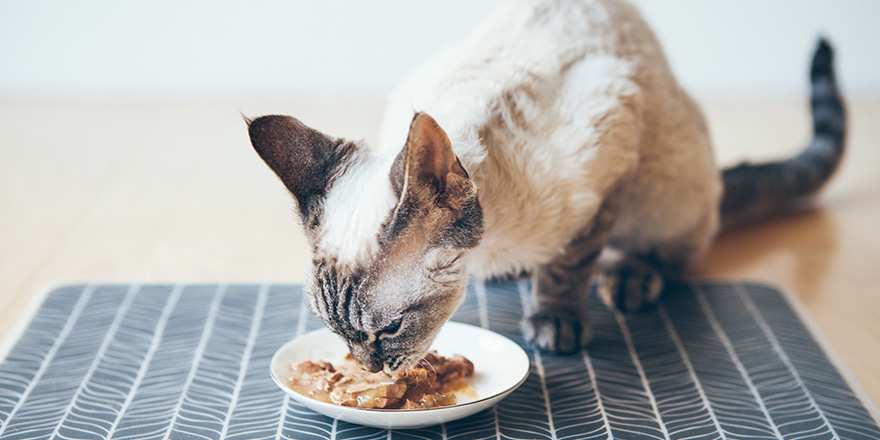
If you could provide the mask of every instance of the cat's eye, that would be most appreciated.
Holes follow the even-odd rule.
[[[385,336],[386,337],[391,336],[398,332],[401,326],[402,322],[402,318],[398,318],[393,321],[387,326],[378,332],[377,333],[377,337],[381,337]]]

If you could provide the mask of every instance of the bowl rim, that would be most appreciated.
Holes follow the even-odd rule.
[[[286,385],[275,373],[274,367],[277,358],[288,346],[296,341],[311,335],[322,333],[333,333],[326,328],[315,329],[290,340],[283,344],[274,354],[270,362],[270,375],[275,383],[287,393],[307,399],[311,403],[323,405],[336,409],[341,408],[358,411],[377,413],[394,413],[398,414],[437,411],[461,408],[482,403],[501,396],[505,396],[523,384],[529,377],[531,370],[531,359],[521,346],[509,338],[497,332],[481,327],[455,321],[448,321],[444,326],[451,325],[474,329],[487,332],[504,339],[518,349],[516,352],[525,358],[525,371],[516,383],[494,394],[475,400],[452,405],[429,408],[401,409],[367,408],[341,406],[326,402],[298,393]]]

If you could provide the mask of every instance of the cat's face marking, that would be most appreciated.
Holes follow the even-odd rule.
[[[391,164],[373,156],[356,144],[328,137],[289,117],[271,116],[260,118],[248,124],[253,146],[296,198],[307,236],[312,245],[313,258],[307,290],[311,307],[333,331],[343,337],[356,360],[365,368],[373,371],[404,368],[426,352],[440,328],[463,300],[467,277],[466,250],[478,244],[482,231],[482,213],[475,186],[453,152],[445,134],[430,116],[418,113],[413,120],[406,145]]]

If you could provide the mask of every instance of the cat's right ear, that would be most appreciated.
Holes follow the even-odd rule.
[[[297,201],[300,212],[304,221],[308,220],[324,198],[333,173],[337,166],[354,147],[342,139],[332,138],[307,126],[293,117],[280,115],[270,115],[247,121],[250,140],[255,150],[280,179]]]

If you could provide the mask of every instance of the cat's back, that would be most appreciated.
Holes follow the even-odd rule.
[[[391,96],[380,135],[380,150],[396,151],[405,140],[406,128],[414,110],[430,113],[449,134],[464,162],[479,161],[482,157],[465,149],[479,140],[473,134],[509,103],[511,91],[526,90],[534,107],[553,108],[567,82],[592,81],[595,88],[632,79],[642,74],[642,67],[657,64],[653,58],[660,53],[656,40],[636,9],[623,0],[518,0],[504,2],[461,44],[446,49],[415,71]],[[580,69],[572,74],[572,69],[586,60],[593,60],[602,65],[592,69]],[[661,56],[659,62],[665,66],[665,61]]]

